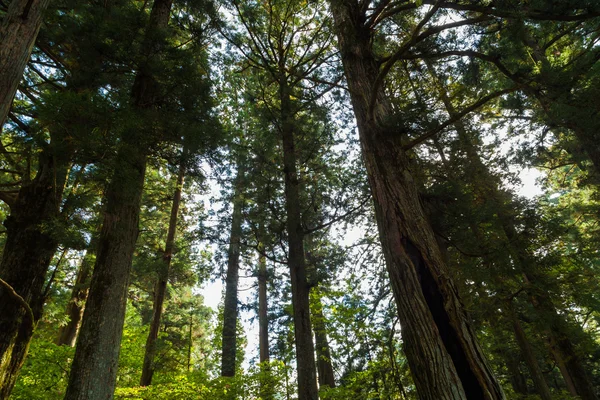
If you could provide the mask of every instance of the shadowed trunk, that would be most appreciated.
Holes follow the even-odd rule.
[[[357,1],[331,0],[338,42],[359,130],[359,138],[373,196],[380,238],[398,310],[407,357],[420,399],[504,399],[504,394],[494,377],[478,344],[466,313],[441,255],[433,232],[421,205],[416,184],[410,170],[409,159],[400,142],[403,133],[388,125],[394,115],[390,104],[381,87],[373,94],[379,66],[371,50],[371,29],[365,25],[365,11]],[[371,111],[370,103],[373,97],[377,100]]]
[[[313,292],[313,306],[311,310],[313,314],[311,319],[313,324],[313,328],[315,336],[315,345],[317,357],[317,363],[318,379],[320,387],[328,386],[331,388],[335,388],[335,378],[331,358],[331,353],[327,334],[326,321],[323,312],[323,307],[319,292]]]
[[[269,351],[268,310],[267,278],[268,280],[267,272],[266,257],[262,255],[259,255],[258,285],[259,297],[258,295],[259,303],[259,349],[260,353],[259,358],[260,363],[266,362],[270,361]]]
[[[7,11],[0,23],[0,132],[8,114],[19,83],[22,78],[23,72],[29,59],[42,22],[44,12],[51,0],[13,0],[9,2]]]
[[[224,304],[223,317],[221,376],[231,377],[235,376],[237,347],[238,294],[240,247],[243,217],[242,212],[243,203],[242,188],[243,173],[241,163],[237,163],[238,170],[235,182],[233,201],[233,210],[228,255],[228,265],[226,281],[226,288]]]
[[[156,139],[157,132],[148,133],[134,128],[123,133],[114,165],[114,173],[106,191],[106,203],[94,270],[66,393],[65,400],[101,400],[112,399],[115,386],[117,369],[132,258],[139,229],[138,224],[147,158],[151,141]],[[132,92],[132,104],[139,110],[151,109],[158,104],[158,85],[147,64],[141,66],[134,81]],[[143,51],[148,55],[158,56],[163,44],[148,38],[157,38],[156,31],[167,28],[172,0],[156,0],[153,5]]]
[[[4,223],[7,233],[0,266],[0,334],[0,399],[6,399],[13,388],[18,372],[23,364],[35,325],[41,316],[45,299],[43,291],[44,282],[49,265],[58,246],[58,242],[48,227],[58,222],[61,200],[69,165],[69,154],[67,149],[59,148],[57,139],[41,153],[39,169],[34,179],[23,184],[11,207],[11,213]]]
[[[152,320],[150,326],[150,331],[146,343],[140,386],[147,386],[151,384],[153,375],[155,370],[154,360],[156,355],[156,344],[161,323],[163,308],[169,276],[172,257],[174,249],[177,222],[185,174],[185,166],[183,160],[179,167],[179,171],[177,176],[169,224],[164,253],[162,259],[162,264],[157,272],[158,276],[155,286]]]
[[[280,132],[282,136],[284,167],[284,176],[288,242],[288,264],[290,269],[295,340],[298,382],[298,400],[318,400],[317,382],[310,316],[309,287],[307,276],[304,248],[304,232],[301,223],[301,209],[299,193],[299,181],[296,164],[297,158],[295,146],[293,113],[291,99],[291,93],[286,77],[282,74],[279,83],[279,94],[281,105]],[[280,70],[284,70],[283,65]]]
[[[69,318],[68,323],[60,328],[56,342],[57,345],[75,346],[76,339],[84,309],[89,289],[90,278],[95,260],[95,256],[92,251],[88,250],[82,261],[77,273],[76,279],[72,291],[71,297],[67,305],[66,314]]]
[[[552,400],[552,396],[532,347],[528,340],[525,332],[517,316],[512,308],[512,305],[508,304],[507,308],[509,316],[515,335],[516,340],[535,386],[537,394],[541,397],[542,400]]]

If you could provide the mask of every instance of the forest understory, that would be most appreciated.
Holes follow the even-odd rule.
[[[589,0],[0,0],[0,400],[568,400],[599,400],[600,389],[600,1]]]

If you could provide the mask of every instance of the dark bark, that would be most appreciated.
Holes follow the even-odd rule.
[[[0,266],[0,278],[6,283],[0,286],[0,400],[8,397],[16,380],[17,374],[24,361],[36,322],[41,317],[44,300],[43,286],[47,271],[58,244],[51,227],[59,221],[60,205],[68,168],[69,152],[57,139],[41,153],[38,173],[34,179],[23,184],[15,201],[11,206],[11,213],[4,223],[7,235]],[[11,294],[12,290],[25,301],[30,311]]]
[[[320,387],[328,386],[331,388],[335,388],[335,377],[332,364],[331,353],[327,334],[326,321],[323,312],[323,305],[318,293],[314,293],[313,306],[311,310],[313,314],[311,319],[313,324],[313,328],[315,336],[315,344],[317,359],[317,368],[319,383]]]
[[[64,345],[74,347],[76,339],[88,294],[91,274],[95,260],[95,256],[92,251],[88,250],[82,261],[77,273],[74,285],[72,290],[71,297],[67,305],[66,314],[69,319],[68,323],[60,328],[56,342],[57,345]]]
[[[155,370],[154,360],[156,355],[156,349],[158,334],[161,324],[163,308],[170,271],[170,267],[174,248],[178,216],[185,174],[185,165],[183,161],[179,167],[173,199],[164,253],[162,259],[162,264],[157,272],[158,278],[155,285],[152,320],[150,326],[150,331],[146,343],[140,386],[147,386],[151,384],[153,375]]]
[[[263,255],[259,255],[258,284],[259,298],[259,349],[260,353],[259,358],[260,363],[266,362],[270,362],[269,347],[269,333],[268,328],[269,324],[268,317],[268,302],[267,283],[268,275],[267,277],[266,259]]]
[[[538,395],[540,396],[542,400],[552,400],[552,396],[532,347],[522,326],[516,314],[512,309],[512,305],[508,304],[507,309],[515,335],[516,340],[526,364]]]
[[[156,139],[157,133],[140,131],[133,128],[123,133],[116,158],[114,173],[106,191],[106,203],[98,246],[97,257],[68,384],[65,400],[101,400],[112,399],[115,386],[119,352],[124,320],[131,263],[139,228],[138,224],[147,158],[152,140]],[[132,102],[139,111],[155,107],[158,103],[158,85],[147,65],[142,65],[136,76],[132,91]],[[153,5],[147,32],[147,38],[143,51],[148,55],[157,56],[160,52],[162,42],[155,42],[156,31],[167,28],[172,0],[156,0]]]
[[[243,177],[242,166],[238,162],[238,170],[235,183],[233,202],[233,210],[228,255],[228,260],[223,317],[222,348],[222,357],[221,376],[231,377],[235,376],[237,348],[238,293],[240,247],[243,217],[242,212],[243,205],[242,188],[241,186]]]
[[[509,355],[506,357],[505,355],[506,362],[506,366],[510,375],[509,378],[510,383],[515,393],[525,396],[529,396],[529,390],[527,384],[527,380],[520,368],[520,362],[519,358]]]
[[[43,15],[51,0],[13,0],[9,2],[7,12],[0,22],[0,132],[8,114],[19,83],[22,78],[23,72],[29,59],[43,19]]]
[[[495,379],[479,346],[476,337],[442,257],[433,232],[421,205],[416,184],[410,170],[409,159],[400,142],[403,133],[388,125],[393,114],[391,106],[382,89],[372,93],[380,69],[371,48],[371,31],[365,24],[364,11],[356,1],[331,0],[338,42],[358,126],[363,155],[373,196],[380,238],[397,306],[407,356],[420,399],[504,399],[504,394]],[[375,107],[370,108],[371,98],[376,98]]]
[[[291,93],[286,76],[281,74],[279,84],[279,94],[281,105],[280,132],[282,136],[284,167],[284,178],[288,241],[288,264],[290,269],[295,340],[298,382],[298,400],[318,400],[317,382],[310,316],[309,288],[304,250],[304,232],[301,223],[301,209],[299,193],[299,181],[296,163],[297,159],[295,146],[293,113],[291,99]],[[284,70],[282,65],[279,70]]]

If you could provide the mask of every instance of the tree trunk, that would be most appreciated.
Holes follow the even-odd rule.
[[[177,176],[167,236],[165,245],[165,249],[162,260],[162,264],[157,272],[158,276],[155,286],[152,320],[150,326],[150,331],[146,343],[140,386],[147,386],[151,384],[153,375],[155,370],[154,360],[156,353],[156,344],[161,323],[163,308],[169,276],[172,257],[174,249],[177,222],[185,174],[185,165],[183,160],[179,167],[179,171]]]
[[[505,355],[507,369],[510,375],[509,378],[510,383],[515,393],[519,394],[523,396],[528,396],[529,392],[527,384],[527,380],[525,376],[522,372],[520,368],[520,362],[519,358],[509,355],[507,358]]]
[[[268,308],[267,285],[267,272],[266,257],[262,255],[259,255],[258,286],[259,296],[258,294],[259,306],[259,349],[260,353],[259,358],[260,363],[269,362],[270,360],[269,351]]]
[[[227,377],[235,377],[237,346],[238,295],[240,248],[243,218],[242,211],[243,204],[242,187],[241,188],[243,175],[241,163],[238,163],[238,172],[235,180],[233,202],[233,210],[228,255],[228,265],[226,281],[226,288],[223,313],[222,356],[221,375]]]
[[[398,310],[407,357],[420,399],[504,399],[504,394],[494,377],[480,348],[465,311],[440,253],[434,234],[421,206],[416,184],[409,168],[409,160],[400,143],[401,133],[387,125],[393,115],[392,109],[381,87],[372,94],[379,67],[372,52],[370,28],[366,26],[364,9],[355,1],[331,0],[338,42],[358,126],[363,155],[373,196],[380,238]],[[372,95],[378,100],[372,112],[370,106]]]
[[[284,177],[288,241],[288,264],[290,269],[295,340],[298,382],[298,400],[318,400],[317,382],[310,316],[309,287],[307,279],[306,266],[304,250],[304,233],[301,223],[301,209],[299,193],[299,180],[297,170],[293,115],[290,89],[286,78],[283,73],[280,78],[279,91],[281,107],[280,129],[282,137],[284,165]],[[280,71],[285,70],[281,66]]]
[[[121,339],[124,321],[131,262],[139,229],[138,224],[147,157],[154,134],[132,129],[124,133],[116,156],[114,173],[106,192],[106,201],[95,266],[68,384],[65,400],[100,400],[113,399]],[[142,66],[136,76],[132,91],[132,104],[139,110],[154,108],[158,101],[158,84],[147,66]],[[146,37],[157,38],[156,31],[167,28],[172,0],[156,0],[153,5]],[[143,49],[149,55],[160,55],[160,44],[148,38]]]
[[[8,114],[19,83],[22,78],[23,72],[29,59],[43,19],[43,15],[51,0],[11,0],[8,6],[8,11],[0,22],[0,132]]]
[[[313,291],[313,306],[311,310],[313,314],[311,319],[313,324],[313,328],[315,336],[315,345],[317,357],[317,366],[319,385],[321,387],[328,386],[331,388],[335,388],[335,378],[331,358],[331,353],[327,335],[326,322],[323,312],[323,305],[320,297],[320,293]]]
[[[55,223],[59,215],[59,210],[68,168],[69,152],[57,145],[58,140],[54,140],[41,154],[39,169],[34,179],[23,184],[15,200],[11,205],[11,213],[4,223],[7,231],[7,235],[0,266],[0,341],[0,399],[7,399],[14,385],[18,372],[24,361],[35,324],[41,316],[44,300],[43,285],[49,265],[59,243],[46,226]]]
[[[60,328],[56,342],[57,345],[64,345],[74,347],[85,305],[89,289],[90,277],[95,260],[95,256],[92,251],[88,250],[82,261],[81,265],[77,273],[76,279],[73,287],[71,297],[66,309],[66,314],[69,318],[68,323]]]
[[[552,396],[532,347],[528,340],[525,332],[517,316],[512,308],[512,304],[508,304],[507,309],[509,316],[515,335],[516,340],[519,347],[524,358],[538,395],[540,396],[542,400],[552,400]]]

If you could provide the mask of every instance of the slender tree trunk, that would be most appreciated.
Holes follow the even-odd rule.
[[[58,145],[57,139],[41,154],[39,169],[34,179],[28,182],[24,182],[14,202],[11,205],[11,213],[4,223],[7,231],[7,236],[0,265],[0,333],[0,399],[7,399],[16,381],[17,375],[24,361],[35,324],[41,316],[44,300],[43,286],[47,271],[58,245],[56,238],[45,228],[59,217],[60,205],[68,168],[69,152]]]
[[[320,387],[328,386],[331,388],[335,388],[335,377],[332,364],[331,353],[327,334],[326,321],[323,312],[323,307],[319,292],[314,291],[313,290],[313,295],[312,320],[315,337],[315,344],[317,359],[317,367],[319,383]]]
[[[64,345],[74,347],[76,339],[88,294],[91,274],[95,260],[95,256],[92,251],[88,250],[82,261],[76,277],[71,296],[66,309],[66,314],[69,318],[68,323],[60,328],[56,342],[57,345]]]
[[[318,394],[313,342],[311,329],[309,293],[310,288],[307,279],[306,266],[304,250],[304,233],[301,223],[301,210],[299,192],[299,180],[297,170],[293,115],[290,90],[286,76],[282,74],[279,84],[279,92],[281,104],[281,110],[280,127],[283,145],[285,198],[286,204],[288,243],[288,262],[291,278],[292,298],[298,381],[298,400],[318,400]],[[281,66],[280,71],[285,70]]]
[[[416,183],[409,168],[409,160],[400,143],[401,133],[387,125],[393,116],[392,108],[382,89],[373,94],[379,66],[372,52],[370,28],[366,26],[364,8],[356,1],[331,0],[338,42],[358,126],[363,155],[374,200],[380,238],[398,310],[407,357],[420,399],[503,399],[504,395],[485,359],[442,257],[433,232],[421,206]],[[372,112],[370,104],[374,95],[377,103]]]
[[[552,396],[532,347],[528,340],[525,332],[517,316],[512,308],[512,305],[508,304],[507,309],[509,316],[515,335],[516,340],[519,347],[524,358],[538,395],[540,396],[542,400],[552,400]]]
[[[147,158],[153,134],[132,129],[124,133],[116,156],[114,173],[106,192],[106,204],[94,271],[69,379],[65,400],[100,400],[113,399],[121,339],[122,334],[132,258],[139,229],[138,224]],[[142,66],[135,79],[132,91],[132,103],[140,110],[152,108],[158,101],[158,85],[147,66]],[[172,0],[156,0],[153,5],[148,28],[147,38],[156,37],[156,31],[167,28]],[[147,39],[144,51],[149,55],[160,54],[161,44]]]
[[[237,346],[238,295],[240,248],[243,218],[242,211],[243,203],[242,188],[243,172],[241,163],[238,163],[238,170],[235,182],[233,202],[233,211],[230,237],[228,253],[228,265],[226,281],[226,288],[223,313],[222,356],[221,375],[228,377],[235,377]]]
[[[51,0],[11,0],[8,6],[8,10],[0,22],[0,132],[8,114],[19,83],[22,78],[23,72],[29,59],[43,19],[43,15]]]
[[[504,357],[506,361],[506,366],[510,375],[509,380],[514,392],[523,396],[528,396],[529,393],[526,376],[522,372],[520,368],[520,361],[518,357],[508,355],[508,357]]]
[[[258,288],[259,294],[258,298],[259,302],[259,349],[260,353],[259,358],[260,363],[269,362],[270,360],[269,351],[268,308],[267,285],[267,270],[266,259],[263,255],[259,255],[258,284]]]
[[[152,320],[150,326],[150,331],[146,343],[140,386],[147,386],[151,384],[153,375],[155,370],[154,359],[155,359],[158,334],[161,324],[164,303],[169,276],[172,257],[174,249],[178,216],[185,174],[185,165],[183,160],[179,167],[179,171],[177,176],[167,236],[165,245],[165,249],[162,260],[163,262],[158,271],[158,278],[155,285]]]

